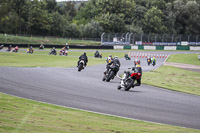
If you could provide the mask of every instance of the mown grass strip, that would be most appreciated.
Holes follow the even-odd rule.
[[[24,99],[11,96],[0,93],[0,132],[5,133],[33,133],[37,132],[42,133],[81,133],[79,132],[86,133],[134,133],[132,132],[141,133],[145,132],[152,133],[196,133],[200,130],[179,127],[173,126],[156,124],[140,121],[121,118],[110,116],[93,113],[66,108],[53,105],[46,104]]]
[[[198,95],[200,95],[200,73],[186,70],[170,66],[161,66],[161,67],[157,69],[150,72],[146,72],[143,74],[142,83],[150,85],[168,89],[171,90],[187,93]]]
[[[64,38],[56,37],[38,37],[26,36],[10,35],[0,34],[0,43],[17,44],[45,44],[62,45],[68,43],[71,45],[101,45],[101,42],[99,41],[81,40],[76,39],[78,40]]]
[[[200,65],[200,60],[198,60],[198,55],[200,54],[174,54],[170,55],[170,58],[168,58],[167,62],[173,62],[180,63],[189,64],[196,65]]]
[[[0,66],[20,67],[73,67],[77,66],[78,57],[62,56],[45,55],[33,54],[15,53],[10,53],[0,52],[0,60],[1,58]],[[89,58],[89,60],[88,65],[92,65],[101,64],[105,63],[105,59],[93,58]]]

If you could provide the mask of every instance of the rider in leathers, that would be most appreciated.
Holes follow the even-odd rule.
[[[83,60],[85,64],[83,65],[86,66],[87,65],[88,59],[85,52],[79,57],[79,60],[77,66],[78,66],[80,61]]]
[[[115,76],[119,70],[120,66],[121,65],[119,60],[118,57],[114,57],[114,60],[113,60],[109,63],[106,65],[109,66],[113,65],[114,66]]]

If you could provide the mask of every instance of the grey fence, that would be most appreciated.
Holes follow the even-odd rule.
[[[128,33],[103,33],[101,36],[101,45],[180,45],[182,41],[187,43],[187,45],[200,45],[200,35],[178,35],[160,34],[146,34]]]

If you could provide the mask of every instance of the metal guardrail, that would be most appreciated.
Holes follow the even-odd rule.
[[[161,34],[143,34],[131,33],[127,32],[129,33],[103,33],[101,36],[101,44],[104,45],[131,45],[129,44],[136,45],[181,45],[182,42],[186,42],[185,43],[184,45],[195,46],[200,46],[200,35],[179,35]]]

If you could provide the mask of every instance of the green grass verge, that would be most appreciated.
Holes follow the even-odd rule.
[[[200,131],[195,129],[184,128],[173,126],[156,124],[144,122],[143,121],[131,120],[110,116],[98,114],[82,111],[61,107],[53,105],[46,104],[24,99],[11,96],[0,93],[0,132],[5,133],[33,133],[37,132],[42,133],[98,133],[134,133],[132,132],[141,133],[145,132],[152,133],[196,133]]]
[[[78,57],[62,56],[45,55],[33,54],[15,53],[10,53],[0,52],[0,57],[1,61],[0,62],[0,66],[4,66],[21,67],[72,67],[77,66]],[[89,58],[88,65],[92,65],[101,64],[105,63],[105,59],[93,58]]]
[[[142,83],[150,85],[168,89],[176,91],[178,91],[192,94],[199,95],[200,95],[200,73],[186,70],[174,67],[168,66],[161,66],[161,67],[157,69],[150,72],[146,72],[143,74]]]
[[[5,34],[0,34],[0,43],[17,44],[45,44],[62,45],[66,43],[66,42],[70,44],[71,45],[101,45],[101,42],[100,41],[96,41],[80,40],[75,40],[63,38],[53,37],[29,37],[25,36],[9,35],[5,36]]]
[[[200,60],[198,60],[198,54],[173,54],[172,56],[171,54],[167,61],[168,62],[185,63],[183,64],[185,64],[200,65]]]

